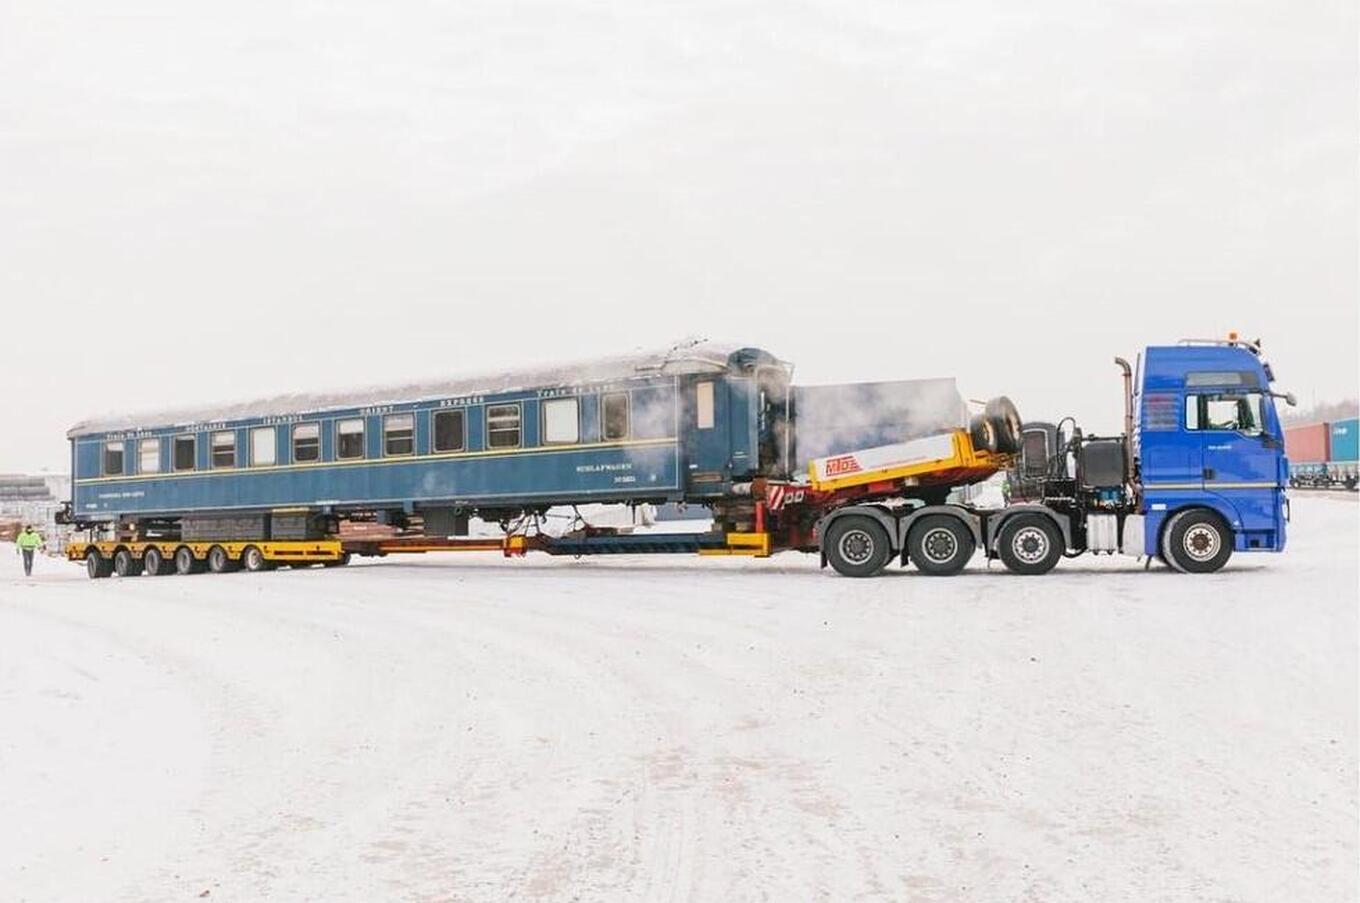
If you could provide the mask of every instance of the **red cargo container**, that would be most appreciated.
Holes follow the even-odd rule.
[[[1284,432],[1286,454],[1291,463],[1314,463],[1330,461],[1330,441],[1331,431],[1329,422],[1318,423],[1287,428]]]

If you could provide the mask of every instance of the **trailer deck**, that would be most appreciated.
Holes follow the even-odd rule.
[[[506,557],[521,557],[532,551],[557,556],[581,556],[607,554],[684,554],[767,557],[779,551],[806,547],[810,541],[796,526],[850,502],[899,493],[906,487],[921,485],[951,486],[983,479],[1003,469],[1011,458],[975,448],[967,431],[961,430],[920,439],[810,461],[807,482],[760,481],[751,488],[752,530],[638,534],[613,528],[585,527],[562,536],[518,530],[498,537],[448,537],[434,536],[344,537],[305,541],[191,541],[131,538],[71,543],[66,551],[69,560],[86,561],[92,576],[134,576],[142,572],[187,574],[201,571],[268,570],[277,566],[342,565],[353,556],[373,557],[440,552],[500,552]]]

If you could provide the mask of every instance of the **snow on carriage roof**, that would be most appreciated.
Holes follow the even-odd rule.
[[[561,386],[669,374],[721,372],[729,367],[732,354],[752,347],[701,340],[686,340],[663,349],[527,368],[392,385],[360,387],[331,392],[289,393],[261,399],[162,410],[95,416],[77,423],[67,432],[68,438],[99,433],[158,428],[261,417],[311,413],[391,403],[400,403],[466,395],[503,393],[545,386]]]

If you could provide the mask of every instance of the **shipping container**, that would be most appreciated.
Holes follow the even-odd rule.
[[[1330,455],[1328,460],[1338,462],[1356,462],[1360,457],[1360,422],[1360,418],[1351,418],[1346,420],[1336,422],[1331,425],[1330,438]]]
[[[1329,460],[1331,427],[1329,423],[1317,423],[1287,428],[1284,432],[1286,454],[1291,463],[1306,463],[1325,462]]]

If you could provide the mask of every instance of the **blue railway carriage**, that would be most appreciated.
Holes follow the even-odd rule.
[[[609,358],[576,365],[417,385],[326,395],[288,395],[246,404],[85,421],[70,430],[73,481],[70,519],[83,529],[116,525],[124,531],[198,539],[304,539],[334,532],[339,520],[360,513],[403,526],[419,515],[428,534],[464,533],[469,515],[502,522],[558,504],[594,502],[706,503],[732,496],[734,486],[761,475],[786,476],[790,466],[790,367],[763,350],[700,343],[658,353]]]

